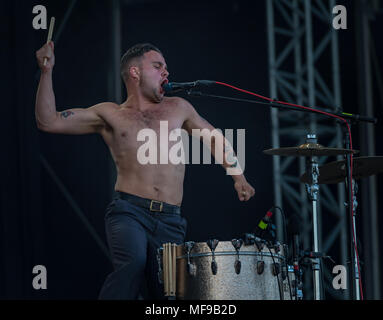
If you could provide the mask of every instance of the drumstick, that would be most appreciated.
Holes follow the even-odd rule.
[[[49,29],[48,34],[47,42],[48,44],[50,40],[51,42],[53,31],[55,21],[55,17],[51,17]],[[44,65],[45,67],[47,60],[47,58],[44,58],[43,66]]]
[[[165,296],[167,296],[169,295],[168,290],[169,292],[168,272],[168,245],[169,244],[165,243],[163,245],[163,272],[164,278],[163,276],[164,284],[164,290]]]
[[[168,243],[168,269],[169,287],[169,296],[172,296],[173,285],[172,272],[172,266],[173,268],[172,262],[171,247],[171,243]]]
[[[176,293],[176,244],[174,243],[172,243],[172,272],[172,277],[173,281],[172,282],[173,288],[172,292],[174,297]]]

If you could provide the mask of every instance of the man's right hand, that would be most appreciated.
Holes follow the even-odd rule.
[[[52,70],[55,62],[54,49],[54,43],[51,41],[47,43],[37,51],[36,52],[36,56],[38,64],[42,72],[47,72]],[[46,63],[44,67],[44,61],[46,58]]]

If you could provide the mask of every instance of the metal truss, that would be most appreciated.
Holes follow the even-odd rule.
[[[272,98],[312,107],[316,106],[341,111],[341,91],[339,73],[339,61],[337,32],[332,26],[332,8],[336,5],[335,0],[266,0],[268,44],[269,53],[270,93]],[[305,157],[285,157],[273,156],[274,193],[276,205],[283,207],[288,216],[295,213],[300,215],[302,223],[301,233],[303,249],[312,249],[312,226],[311,215],[312,211],[305,186],[299,179],[305,171]],[[312,133],[317,135],[319,143],[327,147],[343,148],[341,127],[327,118],[301,112],[288,111],[272,108],[271,112],[272,134],[272,148],[297,146],[305,142],[306,135]],[[319,252],[336,252],[336,256],[330,253],[337,264],[347,265],[348,249],[348,228],[345,206],[345,188],[343,183],[336,185],[320,185],[318,214]],[[349,299],[349,290],[338,292],[332,288],[332,264],[322,260],[322,275],[323,293],[326,298],[341,299]],[[304,276],[304,299],[313,299],[313,292],[311,276],[311,269],[306,269]],[[282,219],[277,217],[278,238],[283,239]],[[329,161],[327,157],[318,157],[319,166]]]

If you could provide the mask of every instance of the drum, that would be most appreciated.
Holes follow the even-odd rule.
[[[194,300],[292,300],[290,283],[287,268],[283,254],[283,246],[279,245],[269,246],[264,242],[259,242],[249,245],[245,245],[239,240],[227,241],[210,240],[206,242],[187,242],[176,247],[176,299]]]

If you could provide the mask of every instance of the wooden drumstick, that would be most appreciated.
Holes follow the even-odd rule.
[[[173,295],[172,294],[173,287],[172,276],[172,262],[171,247],[171,243],[168,243],[168,269],[169,287],[169,296]]]
[[[163,246],[163,270],[164,290],[165,296],[168,296],[169,285],[168,280],[168,251],[167,247],[168,247],[167,243],[164,243]]]
[[[172,243],[172,280],[173,290],[172,290],[174,297],[176,294],[176,244],[174,243]]]
[[[49,43],[51,41],[53,32],[54,25],[55,21],[55,17],[51,17],[49,29],[48,34],[47,43]],[[47,58],[44,58],[43,66],[44,65],[45,67],[47,60]]]

